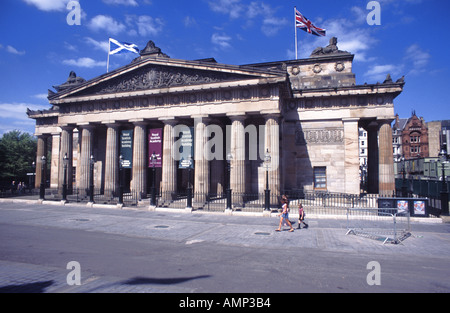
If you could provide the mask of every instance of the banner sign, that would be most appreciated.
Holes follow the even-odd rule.
[[[160,128],[158,129],[149,129],[148,136],[148,157],[149,159],[148,166],[152,168],[154,167],[157,168],[161,168],[162,166],[162,131],[164,131]],[[152,160],[152,154],[155,154],[156,158],[156,160]]]
[[[180,143],[180,156],[179,169],[194,169],[194,139],[193,141],[194,127],[187,127],[181,132]]]
[[[120,136],[120,154],[122,157],[122,168],[132,168],[133,150],[133,130],[122,130]]]

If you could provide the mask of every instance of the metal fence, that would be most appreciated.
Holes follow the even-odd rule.
[[[378,203],[379,195],[373,194],[362,194],[358,195],[324,192],[296,190],[290,190],[283,193],[289,197],[291,212],[295,213],[299,203],[301,203],[308,214],[323,215],[335,215],[346,216],[348,209],[370,209],[378,207]],[[227,202],[226,193],[192,193],[192,209],[213,212],[224,212],[227,206]],[[265,193],[232,193],[231,200],[233,211],[250,212],[263,212],[265,207]],[[184,209],[187,207],[187,192],[167,193],[159,192],[156,196],[156,206],[165,208]],[[126,191],[123,196],[123,204],[125,207],[142,206],[149,206],[151,201],[151,195],[142,196],[134,192]],[[119,204],[119,194],[112,195],[106,193],[101,189],[94,189],[94,193],[93,202],[99,204]],[[74,187],[67,195],[67,202],[86,203],[90,202],[89,191]],[[46,188],[45,193],[45,200],[62,201],[62,190]],[[280,195],[272,193],[270,195],[270,211],[276,211],[281,208]],[[430,215],[439,216],[439,209],[432,209],[440,205],[440,199],[429,199]],[[24,197],[26,195],[35,197],[40,194],[38,189],[33,189],[23,193]],[[0,197],[17,197],[18,193],[5,192],[0,195]]]
[[[435,180],[428,180],[414,179],[408,178],[404,180],[402,179],[395,179],[396,187],[397,191],[401,191],[405,187],[406,192],[410,194],[415,195],[422,197],[435,198],[439,198],[442,190],[443,192],[443,181]],[[447,192],[449,192],[450,184],[447,184]]]
[[[300,202],[308,213],[321,214],[326,214],[345,215],[347,208],[362,207],[372,208],[377,206],[378,195],[354,195],[334,193],[316,192],[290,191],[285,193],[288,197],[291,210],[295,209]],[[265,193],[232,193],[231,199],[233,211],[254,212],[262,212],[265,207]],[[192,207],[194,210],[215,211],[220,212],[225,210],[227,204],[226,193],[214,194],[210,194],[192,193]],[[181,209],[187,207],[187,193],[160,193],[157,197],[157,206],[160,207]],[[270,209],[273,211],[281,208],[281,195],[270,193]]]
[[[429,212],[431,215],[439,217],[441,213],[442,208],[441,197],[441,192],[446,190],[443,190],[443,182],[435,180],[427,180],[411,179],[409,178],[404,180],[402,179],[395,179],[396,189],[396,196],[400,197],[404,196],[412,198],[420,197],[429,199]],[[450,184],[447,184],[447,192],[449,192]]]
[[[404,240],[411,236],[410,217],[409,211],[400,211],[396,209],[361,208],[347,208],[347,235],[351,234],[368,238],[381,241],[384,243],[382,244],[388,243],[399,244]]]
[[[66,198],[67,202],[76,203],[86,203],[90,202],[90,195],[88,190],[83,190],[76,188],[72,188],[74,189],[68,191]],[[108,195],[101,189],[94,189],[93,202],[99,204],[119,204],[119,198],[118,194],[114,195]],[[55,188],[46,188],[44,198],[48,201],[59,201],[63,200],[62,190]],[[123,195],[123,206],[137,206],[140,199],[137,193],[127,191]],[[34,197],[39,196],[40,192],[39,189],[33,189],[28,191],[21,194],[8,192],[0,194],[0,197],[4,198],[33,196]]]
[[[192,210],[201,210],[215,212],[222,212],[226,209],[227,203],[226,193],[194,193],[192,195]],[[265,202],[265,193],[232,193],[231,197],[232,207],[233,211],[257,212],[261,212],[264,210]],[[187,199],[188,195],[186,192],[182,193],[167,193],[162,192],[157,197],[157,205],[158,207],[182,209],[187,207]],[[271,194],[270,199],[271,209],[277,209],[279,206],[279,195]]]
[[[345,215],[347,208],[373,208],[377,207],[378,197],[380,196],[373,194],[365,194],[357,195],[337,193],[321,192],[289,192],[287,194],[290,200],[290,205],[291,209],[298,206],[300,202],[306,211],[311,214]]]

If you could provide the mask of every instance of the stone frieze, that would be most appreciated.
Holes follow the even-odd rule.
[[[311,129],[303,130],[299,125],[295,132],[295,137],[296,145],[300,146],[303,145],[312,145],[319,144],[326,145],[328,144],[333,145],[340,144],[344,144],[344,131],[342,128],[320,129]]]

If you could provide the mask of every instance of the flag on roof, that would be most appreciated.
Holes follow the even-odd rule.
[[[138,46],[136,44],[132,44],[124,42],[120,42],[112,38],[110,38],[109,53],[111,55],[126,52],[132,52],[138,54],[139,52]]]
[[[310,20],[303,15],[296,9],[295,8],[296,27],[301,29],[304,31],[316,36],[325,36],[326,34],[326,30],[318,27],[313,24]]]

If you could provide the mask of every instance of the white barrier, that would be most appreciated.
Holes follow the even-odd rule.
[[[410,220],[410,215],[408,211],[399,211],[398,209],[374,208],[347,208],[347,231],[346,235],[352,234],[378,240],[383,241],[383,244],[388,243],[398,244],[400,243],[411,235]]]

